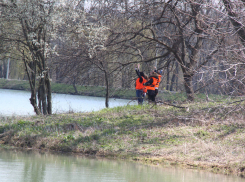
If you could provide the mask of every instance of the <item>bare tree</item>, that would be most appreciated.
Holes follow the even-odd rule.
[[[160,60],[165,62],[165,67],[169,66],[169,60],[177,61],[181,68],[183,76],[185,90],[189,101],[194,101],[194,93],[192,81],[193,77],[206,63],[210,61],[213,55],[217,52],[222,40],[217,37],[211,31],[212,10],[210,7],[206,6],[208,2],[186,0],[188,1],[175,1],[171,0],[167,2],[157,1],[151,1],[135,3],[130,7],[124,17],[120,29],[112,30],[110,39],[111,41],[107,46],[121,46],[121,50],[124,50],[125,54],[131,55],[135,54],[140,62],[150,63],[156,60]],[[204,51],[204,40],[206,41],[205,52]],[[204,57],[200,58],[201,52]],[[161,53],[156,54],[156,50]]]
[[[218,67],[220,78],[220,85],[224,93],[230,95],[236,96],[237,95],[241,95],[245,93],[244,90],[245,86],[244,81],[244,76],[243,72],[245,65],[244,57],[245,58],[244,52],[245,40],[245,26],[244,12],[245,4],[244,0],[235,1],[223,0],[220,3],[220,8],[215,10],[219,13],[223,15],[223,23],[222,21],[223,30],[219,29],[216,31],[222,31],[224,36],[224,43],[222,46],[222,54],[219,54],[220,69]]]
[[[67,9],[57,18],[63,21],[56,20],[60,22],[57,26],[57,33],[59,36],[61,43],[58,48],[58,52],[59,56],[55,64],[59,65],[59,69],[64,70],[65,75],[66,79],[70,77],[73,81],[76,80],[81,83],[86,83],[90,86],[92,79],[88,76],[90,72],[94,75],[97,75],[97,80],[100,76],[104,77],[104,81],[106,89],[105,102],[106,107],[109,107],[109,79],[111,67],[109,65],[108,57],[105,51],[105,47],[104,45],[107,38],[107,27],[103,24],[97,19],[99,12],[97,9],[91,10],[94,12],[86,12],[81,8],[77,2],[70,2],[60,9],[61,13],[63,8]],[[65,49],[62,45],[66,45]],[[98,70],[100,73],[99,75],[97,74]]]
[[[1,4],[6,20],[15,21],[15,25],[21,29],[16,28],[15,34],[8,35],[7,40],[15,42],[19,44],[18,48],[23,55],[27,73],[29,76],[29,81],[31,89],[32,94],[31,95],[30,101],[35,110],[36,114],[52,114],[51,89],[49,74],[49,69],[46,61],[48,50],[48,32],[50,31],[51,15],[53,8],[53,1],[44,1],[40,0],[34,1],[25,0],[15,3],[13,1]],[[39,103],[37,108],[36,89],[38,89],[38,95]],[[37,77],[39,81],[37,85]]]
[[[233,25],[235,30],[239,37],[243,45],[244,47],[245,45],[245,29],[244,18],[245,12],[244,14],[245,6],[245,1],[243,0],[237,1],[223,0],[223,2],[225,6],[225,8],[229,16],[230,20]]]

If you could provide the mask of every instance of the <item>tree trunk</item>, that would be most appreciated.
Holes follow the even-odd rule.
[[[179,79],[178,80],[179,76],[178,73],[179,75],[179,66],[177,65],[179,65],[177,61],[176,63],[176,73],[175,71],[176,79],[176,89],[174,90],[178,91],[178,81]]]
[[[238,34],[241,41],[244,46],[245,46],[245,29],[244,25],[240,22],[238,21],[239,17],[239,16],[236,12],[236,10],[232,8],[232,2],[234,1],[227,0],[223,0],[223,2],[230,18],[230,20],[233,25],[235,29],[237,34]],[[236,2],[235,0],[234,2]],[[244,9],[244,6],[243,7]]]
[[[107,109],[109,106],[109,81],[108,76],[106,71],[104,71],[105,75],[106,89],[106,94],[105,105]]]
[[[0,71],[0,78],[3,78],[3,64],[1,60]]]
[[[170,91],[174,91],[174,85],[176,85],[178,80],[178,63],[176,60],[175,64],[175,68],[173,72],[172,79],[171,77]],[[174,67],[174,62],[173,65]],[[176,89],[177,91],[177,88]]]
[[[10,58],[8,58],[7,65],[6,78],[7,79],[9,79],[9,75],[10,69],[9,70],[10,64]]]
[[[5,60],[3,60],[3,78],[6,78],[6,74],[7,70],[6,72],[7,68],[7,65]]]
[[[41,113],[37,105],[36,91],[35,90],[31,90],[31,98],[29,99],[31,103],[32,107],[33,105],[34,110],[37,115],[40,115]]]
[[[46,97],[47,99],[46,95],[45,82],[44,78],[41,78],[40,89],[40,95],[42,106],[42,113],[45,115],[47,115],[47,104]]]
[[[176,79],[174,78],[176,77],[175,72],[174,72],[171,79],[170,90],[171,91],[173,91],[173,87]]]
[[[188,74],[184,74],[184,85],[186,92],[188,102],[189,101],[194,101],[194,93],[192,85],[192,76]]]
[[[167,84],[166,82],[167,86],[166,84],[166,90],[169,90],[169,78],[170,80],[169,71],[169,64],[167,67]]]
[[[72,84],[75,91],[75,94],[79,94],[78,93],[76,85],[76,79],[77,78],[73,77],[73,84]]]
[[[52,114],[52,93],[50,79],[48,74],[47,73],[46,80],[47,94],[47,99],[48,107],[47,105],[48,114]]]
[[[41,112],[37,105],[36,90],[36,64],[29,64],[35,67],[33,67],[34,73],[32,71],[31,76],[30,78],[28,73],[28,75],[29,81],[31,89],[31,96],[30,101],[33,107],[36,114],[39,115],[41,114]],[[28,72],[26,69],[27,74]],[[27,67],[25,68],[27,69]]]
[[[38,91],[38,107],[41,113],[43,113],[42,108],[41,95],[41,88],[39,84]]]
[[[27,63],[24,57],[23,58],[23,60],[25,67],[29,82],[31,91],[31,98],[29,99],[32,106],[33,106],[34,110],[34,112],[38,115],[42,114],[41,113],[41,112],[37,105],[36,90],[36,64],[32,62],[31,62],[28,64],[30,68],[31,68],[33,72],[29,73],[28,70]],[[23,57],[25,55],[23,51]]]

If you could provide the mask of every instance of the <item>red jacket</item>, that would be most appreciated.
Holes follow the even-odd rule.
[[[158,89],[159,85],[160,81],[161,83],[161,77],[162,77],[159,73],[158,78],[158,80],[156,86],[155,85],[156,89]]]
[[[140,78],[137,78],[136,80],[136,84],[135,89],[138,90],[142,90],[146,87],[142,84],[146,83],[146,79],[144,79],[144,77],[142,82],[140,82]]]
[[[157,78],[153,76],[151,76],[149,81],[145,83],[147,90],[155,90],[155,87],[158,81],[158,78]]]

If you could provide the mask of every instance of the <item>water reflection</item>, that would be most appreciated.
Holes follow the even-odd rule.
[[[95,158],[88,158],[80,156],[60,155],[54,155],[49,153],[27,152],[10,151],[6,150],[0,150],[0,182],[69,182],[76,182],[80,181],[93,182],[197,182],[215,182],[219,181],[226,182],[240,182],[245,180],[241,178],[232,176],[219,175],[196,170],[182,170],[178,168],[163,168],[155,166],[146,166],[128,162]]]

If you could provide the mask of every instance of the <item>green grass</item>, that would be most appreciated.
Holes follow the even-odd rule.
[[[230,173],[245,174],[244,166],[245,162],[244,156],[245,144],[244,140],[245,134],[245,127],[244,123],[245,113],[245,101],[237,102],[240,98],[234,98],[226,96],[212,95],[208,95],[212,102],[206,102],[206,94],[197,94],[195,103],[187,103],[185,93],[175,93],[164,91],[158,94],[157,99],[180,106],[188,107],[189,111],[183,109],[160,103],[156,106],[145,104],[141,106],[135,105],[131,105],[120,107],[108,108],[95,112],[88,113],[56,114],[48,116],[12,117],[4,117],[0,118],[0,144],[7,146],[68,152],[127,158],[155,163],[162,161],[165,163],[188,165],[197,168],[208,168],[215,171],[230,170]],[[29,83],[26,81],[17,81],[0,79],[0,88],[29,90]],[[104,97],[105,91],[105,87],[99,87],[77,86],[78,94]],[[127,90],[111,90],[110,92],[112,97],[126,98],[130,99],[135,98],[135,89]],[[71,85],[52,83],[52,92],[61,93],[74,94],[74,89]]]
[[[10,89],[23,90],[28,90],[30,88],[29,83],[28,81],[14,80],[12,80],[0,79],[0,88]]]
[[[239,120],[232,121],[232,118],[238,116],[235,110],[229,117],[221,121],[217,121],[212,119],[214,113],[202,108],[204,103],[193,103],[188,105],[190,109],[189,113],[181,109],[164,105],[153,106],[149,105],[137,106],[139,105],[132,105],[101,110],[96,112],[86,113],[58,114],[47,116],[33,116],[20,118],[16,117],[8,118],[1,118],[0,127],[0,143],[6,146],[12,146],[24,148],[40,149],[87,154],[118,157],[141,160],[142,161],[147,158],[147,162],[151,161],[155,163],[163,161],[175,164],[180,164],[204,168],[207,166],[212,170],[212,166],[218,166],[220,173],[223,168],[230,169],[235,173],[243,173],[242,168],[244,165],[244,136],[245,126],[243,123],[243,117]],[[220,113],[225,112],[227,105],[220,107]]]

